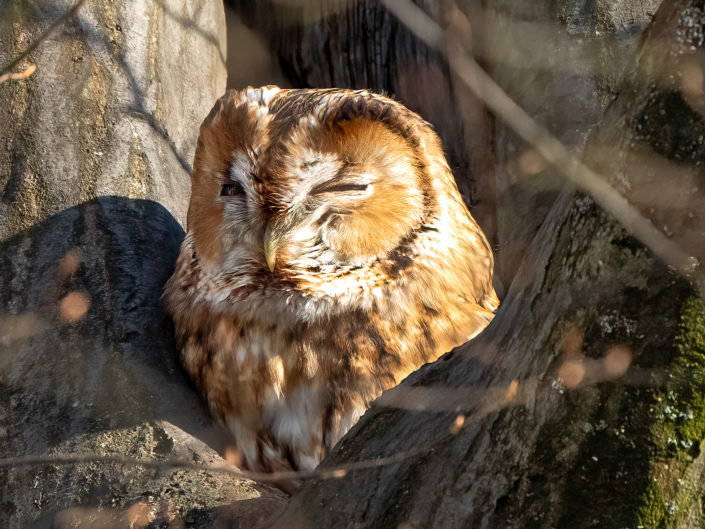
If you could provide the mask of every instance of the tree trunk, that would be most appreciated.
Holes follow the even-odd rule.
[[[705,433],[705,303],[691,283],[670,270],[587,197],[565,190],[553,205],[532,244],[494,321],[478,339],[453,351],[408,378],[400,387],[384,394],[323,462],[322,467],[369,461],[369,468],[352,469],[339,478],[309,482],[293,499],[274,527],[473,528],[699,527],[705,524],[702,489],[705,478],[705,456],[700,452]],[[702,117],[704,5],[688,0],[666,0],[660,8],[614,102],[588,142],[585,160],[612,180],[656,224],[701,262],[705,256],[705,185],[703,171],[705,124]],[[392,463],[374,466],[375,459],[397,457]]]
[[[100,0],[87,2],[36,48],[18,68],[34,63],[38,70],[27,79],[0,84],[0,290],[0,459],[40,454],[113,455],[156,460],[179,458],[199,462],[223,461],[211,447],[226,443],[173,357],[172,330],[159,302],[162,286],[171,273],[181,242],[189,192],[189,172],[199,124],[226,85],[223,51],[224,19],[222,4],[187,0],[115,2]],[[52,465],[0,467],[0,519],[3,527],[136,527],[165,525],[207,527],[223,523],[254,525],[281,505],[284,496],[266,487],[218,473],[169,468],[157,471],[130,464],[84,463],[72,465]],[[0,4],[0,65],[7,65],[70,7],[73,2],[21,2]]]

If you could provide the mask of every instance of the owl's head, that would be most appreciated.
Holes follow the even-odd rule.
[[[435,210],[434,171],[428,167],[442,159],[444,186],[448,185],[448,172],[437,138],[423,120],[392,100],[363,91],[332,90],[279,90],[276,86],[228,93],[219,100],[201,127],[194,165],[188,223],[201,263],[225,270],[256,272],[280,279],[296,278],[313,271],[318,278],[364,268],[388,258],[429,222]]]

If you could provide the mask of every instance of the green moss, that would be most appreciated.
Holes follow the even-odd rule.
[[[648,281],[587,296],[556,325],[548,343],[558,343],[569,327],[582,329],[584,333],[582,351],[588,358],[600,359],[612,345],[626,346],[634,354],[630,374],[622,379],[584,386],[564,393],[564,407],[542,428],[534,457],[536,471],[565,477],[563,483],[548,482],[542,489],[532,485],[533,505],[523,505],[524,509],[555,510],[550,519],[537,523],[536,527],[663,528],[674,527],[685,518],[699,497],[697,493],[705,464],[699,465],[700,443],[705,433],[705,302],[694,297],[691,285],[652,262]],[[613,255],[614,260],[624,257],[624,267],[610,268],[620,275],[630,264],[630,254],[640,260],[645,257],[624,248],[625,254]],[[605,284],[613,285],[627,282],[611,280]],[[546,506],[545,499],[551,497],[554,503]]]
[[[639,513],[639,523],[646,528],[657,527],[672,527],[688,513],[694,502],[699,501],[699,495],[702,464],[694,464],[694,460],[700,456],[700,443],[705,437],[705,302],[699,298],[690,298],[683,304],[678,334],[675,341],[677,353],[668,372],[667,384],[656,397],[656,419],[651,430],[655,452],[651,463],[649,487],[644,496],[644,503]]]

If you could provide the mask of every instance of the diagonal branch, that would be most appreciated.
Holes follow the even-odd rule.
[[[532,146],[546,160],[558,169],[564,177],[582,191],[590,195],[602,208],[613,216],[641,242],[649,248],[666,263],[691,280],[701,289],[705,286],[705,275],[698,270],[698,261],[661,232],[600,175],[588,167],[577,158],[553,135],[529,116],[485,71],[474,59],[464,52],[460,43],[447,34],[442,28],[421,9],[409,0],[381,0],[386,8],[392,13],[420,39],[430,47],[447,55],[450,66],[464,84],[482,100],[492,112],[510,125],[516,133]]]
[[[240,478],[263,482],[276,482],[289,480],[312,479],[326,479],[343,477],[350,471],[373,468],[393,464],[424,452],[420,449],[399,453],[389,457],[365,460],[327,468],[323,467],[308,471],[281,471],[268,473],[245,471],[240,470],[235,466],[226,462],[219,464],[201,464],[186,460],[148,460],[116,455],[104,455],[90,454],[86,455],[74,454],[33,455],[5,458],[0,458],[0,468],[14,468],[24,466],[49,465],[65,465],[85,463],[113,463],[159,469],[180,468],[198,471],[210,471],[232,475]]]
[[[31,63],[25,70],[21,72],[11,73],[5,73],[0,76],[0,84],[10,80],[19,80],[26,79],[32,75],[36,70],[36,65]]]

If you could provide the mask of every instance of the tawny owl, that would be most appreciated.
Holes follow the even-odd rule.
[[[244,467],[261,471],[312,468],[365,411],[371,401],[425,363],[478,334],[492,318],[498,303],[492,284],[493,257],[487,241],[461,199],[437,137],[427,122],[395,101],[363,90],[284,90],[268,87],[229,92],[219,100],[202,125],[194,162],[187,232],[174,273],[165,290],[165,302],[174,320],[180,358],[217,417],[232,431]]]

